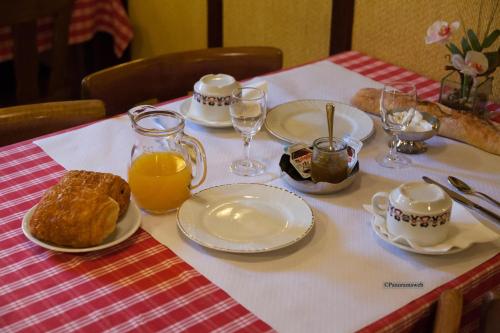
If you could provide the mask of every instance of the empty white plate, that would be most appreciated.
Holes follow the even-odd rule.
[[[325,100],[299,100],[279,105],[269,111],[266,119],[265,126],[268,131],[279,139],[292,143],[302,143],[311,144],[316,138],[328,136],[328,128],[325,108],[327,103],[331,103],[335,104],[334,126],[334,137],[341,137],[348,135],[359,140],[365,140],[373,133],[374,127],[372,119],[362,111],[349,105],[338,102]]]
[[[260,184],[228,184],[205,189],[195,194],[180,206],[177,216],[179,229],[189,238],[200,245],[213,249],[226,252],[243,253],[254,253],[271,251],[285,247],[297,242],[309,233],[314,224],[312,211],[305,201],[295,194],[281,188]]]

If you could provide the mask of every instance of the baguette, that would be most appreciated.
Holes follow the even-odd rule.
[[[485,151],[496,155],[500,155],[500,130],[495,124],[468,113],[464,113],[450,108],[438,103],[425,101],[418,101],[417,110],[429,113],[437,117],[440,122],[439,135],[469,144]],[[351,100],[352,105],[366,112],[380,116],[379,105],[381,90],[372,88],[365,88],[358,91]]]

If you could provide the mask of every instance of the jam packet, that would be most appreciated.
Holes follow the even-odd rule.
[[[306,179],[311,177],[311,169],[312,149],[308,146],[299,142],[298,144],[294,144],[285,148],[285,152],[289,157],[290,164],[295,168],[302,178]]]
[[[346,135],[342,139],[347,143],[348,147],[347,146],[348,160],[348,174],[350,174],[354,168],[358,161],[358,155],[361,150],[362,146],[363,148],[363,143],[359,140],[358,140]]]

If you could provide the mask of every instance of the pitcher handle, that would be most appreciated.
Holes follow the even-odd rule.
[[[190,189],[194,189],[201,185],[204,181],[206,177],[207,167],[206,159],[206,155],[203,146],[200,141],[193,137],[188,135],[184,134],[181,140],[181,142],[192,147],[196,154],[196,177],[192,180],[191,184]],[[198,181],[194,184],[193,183],[194,181]]]

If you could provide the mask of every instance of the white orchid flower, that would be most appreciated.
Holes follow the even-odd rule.
[[[454,31],[455,31],[459,28],[460,24],[458,21],[455,21],[450,24],[447,22],[438,20],[429,27],[427,31],[427,35],[425,39],[426,44],[439,43],[446,43],[450,38]]]
[[[468,51],[466,55],[465,59],[459,54],[452,55],[451,61],[454,67],[462,73],[470,76],[474,78],[478,75],[483,73],[487,71],[488,67],[488,60],[486,56],[482,53],[477,51]]]

